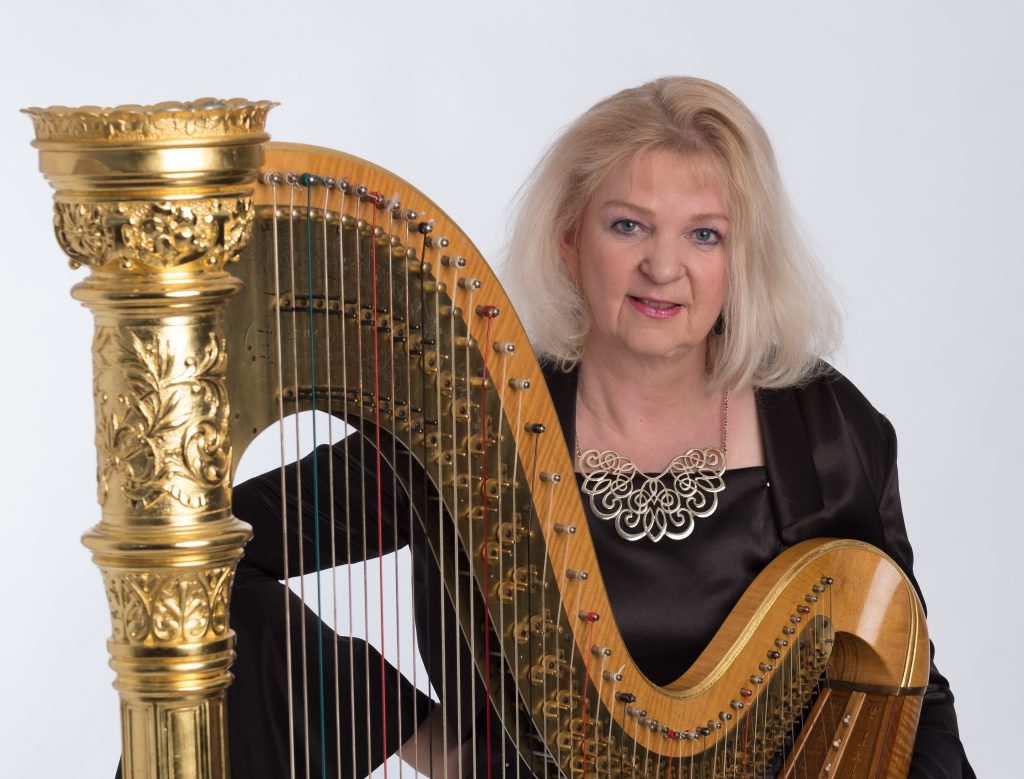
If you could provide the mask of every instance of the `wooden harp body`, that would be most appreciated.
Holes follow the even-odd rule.
[[[632,665],[608,603],[561,433],[540,369],[509,301],[480,254],[450,219],[418,191],[374,165],[328,150],[278,144],[262,146],[264,104],[214,105],[101,114],[35,113],[43,169],[57,189],[57,233],[72,259],[93,268],[75,294],[96,312],[95,381],[102,523],[85,538],[104,574],[114,625],[110,647],[121,695],[126,777],[227,777],[224,708],[233,640],[227,621],[231,578],[247,529],[230,515],[231,456],[282,415],[315,409],[346,420],[375,444],[415,509],[471,657],[468,675],[482,680],[492,744],[504,733],[527,768],[538,776],[600,777],[899,776],[906,774],[929,664],[923,611],[908,578],[884,554],[860,542],[824,540],[793,546],[758,577],[695,665],[666,689],[654,686]],[[91,135],[81,127],[111,127]]]

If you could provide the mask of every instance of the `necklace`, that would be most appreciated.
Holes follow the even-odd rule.
[[[695,528],[695,519],[710,517],[717,510],[719,492],[725,489],[723,474],[727,466],[729,393],[725,392],[723,399],[721,447],[693,448],[674,458],[661,473],[653,476],[642,473],[632,460],[612,450],[580,450],[578,435],[576,439],[577,466],[583,474],[582,492],[588,496],[590,507],[598,518],[606,521],[614,519],[616,532],[626,541],[636,541],[646,537],[655,543],[663,538],[679,541],[689,536]]]

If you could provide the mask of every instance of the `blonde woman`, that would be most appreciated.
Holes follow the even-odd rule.
[[[570,450],[576,452],[577,475],[613,611],[634,660],[651,680],[665,685],[679,677],[697,657],[754,577],[785,548],[805,539],[827,537],[859,538],[886,550],[912,578],[912,554],[900,508],[894,430],[850,382],[822,361],[837,340],[837,316],[819,267],[799,240],[768,137],[751,112],[723,86],[693,78],[664,78],[617,94],[597,104],[568,127],[544,157],[524,189],[507,265],[511,286],[536,346],[549,364],[548,378]],[[974,776],[961,748],[949,685],[933,666],[915,747],[912,777]],[[671,476],[675,462],[712,474],[692,495],[680,496]]]

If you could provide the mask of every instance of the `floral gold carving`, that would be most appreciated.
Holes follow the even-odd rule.
[[[23,109],[33,120],[37,141],[109,142],[171,140],[231,137],[262,134],[267,112],[277,104],[271,101],[253,101],[237,98],[226,100],[204,98],[190,102],[171,101],[148,106],[126,105],[109,108],[90,106],[75,108],[61,106]]]
[[[137,572],[127,573],[104,571],[104,583],[108,596],[113,626],[113,640],[124,643],[172,645],[197,642],[224,636],[228,634],[228,606],[234,565],[203,570],[171,573]]]
[[[147,106],[27,108],[35,128],[40,170],[56,191],[54,213],[55,234],[73,266],[89,265],[92,272],[72,293],[94,313],[93,372],[98,495],[103,519],[82,538],[102,572],[113,624],[110,652],[122,705],[124,779],[220,779],[227,776],[226,695],[234,653],[227,611],[235,567],[251,529],[230,515],[231,450],[224,330],[225,303],[241,286],[222,266],[236,258],[253,231],[253,187],[268,137],[263,126],[272,102],[204,99]]]
[[[131,509],[149,509],[168,499],[183,507],[200,510],[209,507],[211,492],[225,489],[231,454],[228,429],[228,405],[226,396],[224,340],[210,331],[198,354],[181,354],[176,341],[163,337],[164,333],[152,336],[110,327],[99,327],[95,338],[96,381],[94,387],[97,412],[98,494],[100,505],[105,505],[115,487]]]
[[[116,263],[122,270],[161,271],[198,262],[216,266],[234,258],[251,236],[254,213],[250,196],[179,201],[96,203],[55,202],[54,225],[57,238],[63,249],[73,260],[101,269]]]

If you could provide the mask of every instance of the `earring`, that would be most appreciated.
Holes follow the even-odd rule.
[[[720,313],[715,322],[713,326],[713,330],[714,334],[719,336],[723,334],[725,330],[725,325],[724,314]]]

